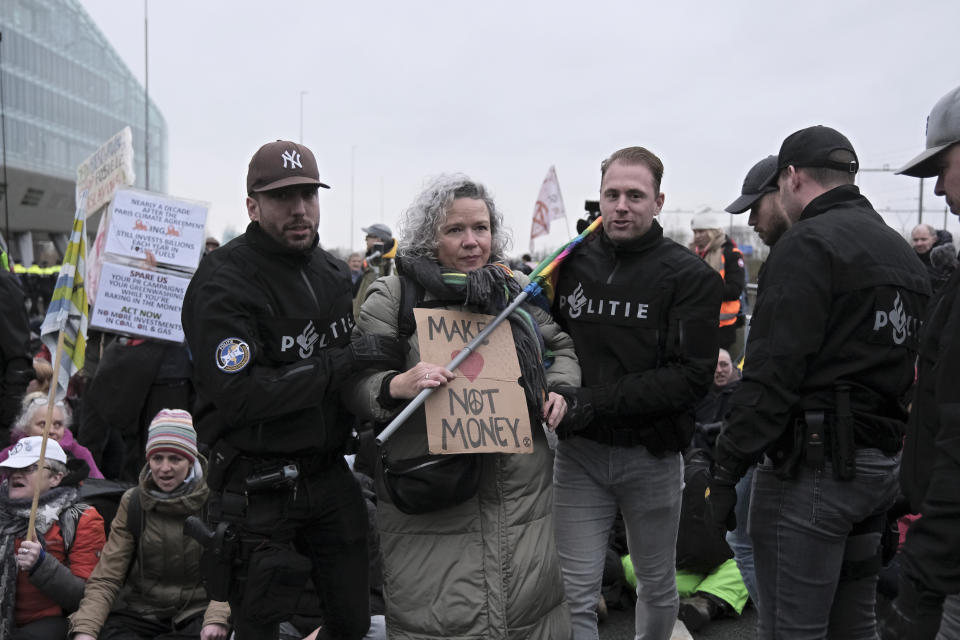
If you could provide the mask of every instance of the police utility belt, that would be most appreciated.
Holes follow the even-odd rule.
[[[300,478],[318,474],[332,467],[342,456],[337,451],[304,456],[250,456],[243,453],[221,439],[213,448],[209,462],[208,485],[213,491],[226,491],[239,494],[247,494],[270,490],[295,489],[297,483]]]
[[[801,465],[817,470],[823,470],[826,461],[830,460],[834,478],[843,481],[854,480],[856,473],[856,448],[853,417],[850,407],[849,387],[838,386],[836,392],[836,403],[834,411],[814,410],[804,411],[793,419],[792,438],[784,438],[768,452],[767,457],[776,468],[778,476],[783,479],[794,478]]]

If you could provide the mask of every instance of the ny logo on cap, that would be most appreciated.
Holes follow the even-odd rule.
[[[300,153],[290,150],[292,151],[284,151],[282,155],[283,161],[283,167],[293,169],[298,168],[302,168],[302,164],[300,158]],[[289,161],[289,167],[287,166]]]

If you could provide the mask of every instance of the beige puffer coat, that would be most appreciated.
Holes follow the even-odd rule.
[[[122,592],[124,612],[137,614],[142,617],[172,620],[178,624],[200,613],[204,613],[203,625],[214,623],[228,624],[230,609],[227,603],[212,601],[207,597],[201,581],[199,565],[202,548],[197,542],[183,533],[183,522],[187,516],[199,514],[210,492],[203,479],[190,492],[180,496],[164,499],[156,498],[148,492],[157,488],[149,476],[149,467],[145,466],[141,473],[139,486],[129,489],[122,497],[99,562],[87,582],[85,593],[78,610],[70,616],[70,632],[97,636],[118,595]],[[128,510],[133,491],[139,492],[143,520],[139,543],[135,540],[128,524]],[[206,474],[206,461],[200,457],[202,471]]]
[[[378,522],[384,566],[387,631],[391,640],[459,639],[565,640],[572,635],[553,529],[552,506],[552,477],[553,455],[540,425],[533,424],[534,453],[530,455],[482,454],[481,486],[475,497],[455,507],[423,515],[406,515],[393,506],[382,484],[378,480]],[[358,319],[357,332],[398,336],[397,317],[401,293],[400,280],[396,275],[377,280],[371,287]],[[572,341],[544,310],[527,307],[538,322],[548,349],[553,352],[554,362],[546,373],[548,386],[580,386],[580,373]],[[351,405],[356,413],[383,422],[392,416],[376,402],[385,371],[368,377],[352,390]],[[399,429],[388,444],[391,457],[399,460],[428,454],[424,430]],[[416,333],[409,340],[408,368],[420,361]],[[524,286],[526,277],[516,276]]]

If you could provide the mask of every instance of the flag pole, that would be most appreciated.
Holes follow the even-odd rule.
[[[46,420],[43,431],[37,474],[44,470],[47,446],[57,394],[61,386],[61,374],[64,374],[63,389],[65,396],[71,373],[82,366],[88,304],[83,286],[85,263],[85,215],[87,195],[86,190],[78,195],[78,205],[71,227],[70,237],[52,298],[41,328],[41,336],[53,356],[53,373],[48,394]],[[36,478],[28,524],[27,539],[32,541],[36,540],[35,526],[40,490]],[[68,358],[70,366],[63,370],[63,359],[66,354],[68,325],[71,311],[79,315],[75,336],[71,336],[70,351]],[[55,331],[57,335],[55,347],[51,342]]]
[[[580,234],[565,245],[559,248],[550,256],[544,259],[530,275],[531,281],[503,311],[457,354],[458,355],[444,367],[452,371],[459,366],[489,335],[499,325],[530,295],[536,296],[542,291],[542,283],[585,237],[599,227],[603,218],[599,217]],[[380,433],[376,439],[377,444],[382,446],[426,400],[437,387],[429,387],[423,389]]]
[[[44,468],[46,449],[53,418],[54,406],[58,386],[55,374],[51,381],[47,400],[46,419],[43,431],[40,453],[37,463],[37,473],[42,473]],[[36,536],[34,528],[38,509],[38,504],[40,493],[40,484],[35,478],[32,501],[27,530],[27,541],[36,541]],[[58,372],[64,348],[64,332],[60,330],[54,360],[54,372]]]

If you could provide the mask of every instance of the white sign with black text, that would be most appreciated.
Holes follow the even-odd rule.
[[[129,189],[118,190],[111,204],[106,252],[144,260],[149,250],[159,263],[195,270],[204,249],[204,230],[207,213],[207,204],[177,199],[151,192]]]
[[[180,320],[183,301],[189,278],[112,263],[104,263],[101,273],[98,296],[90,318],[90,326],[105,331],[179,343],[185,340]]]

